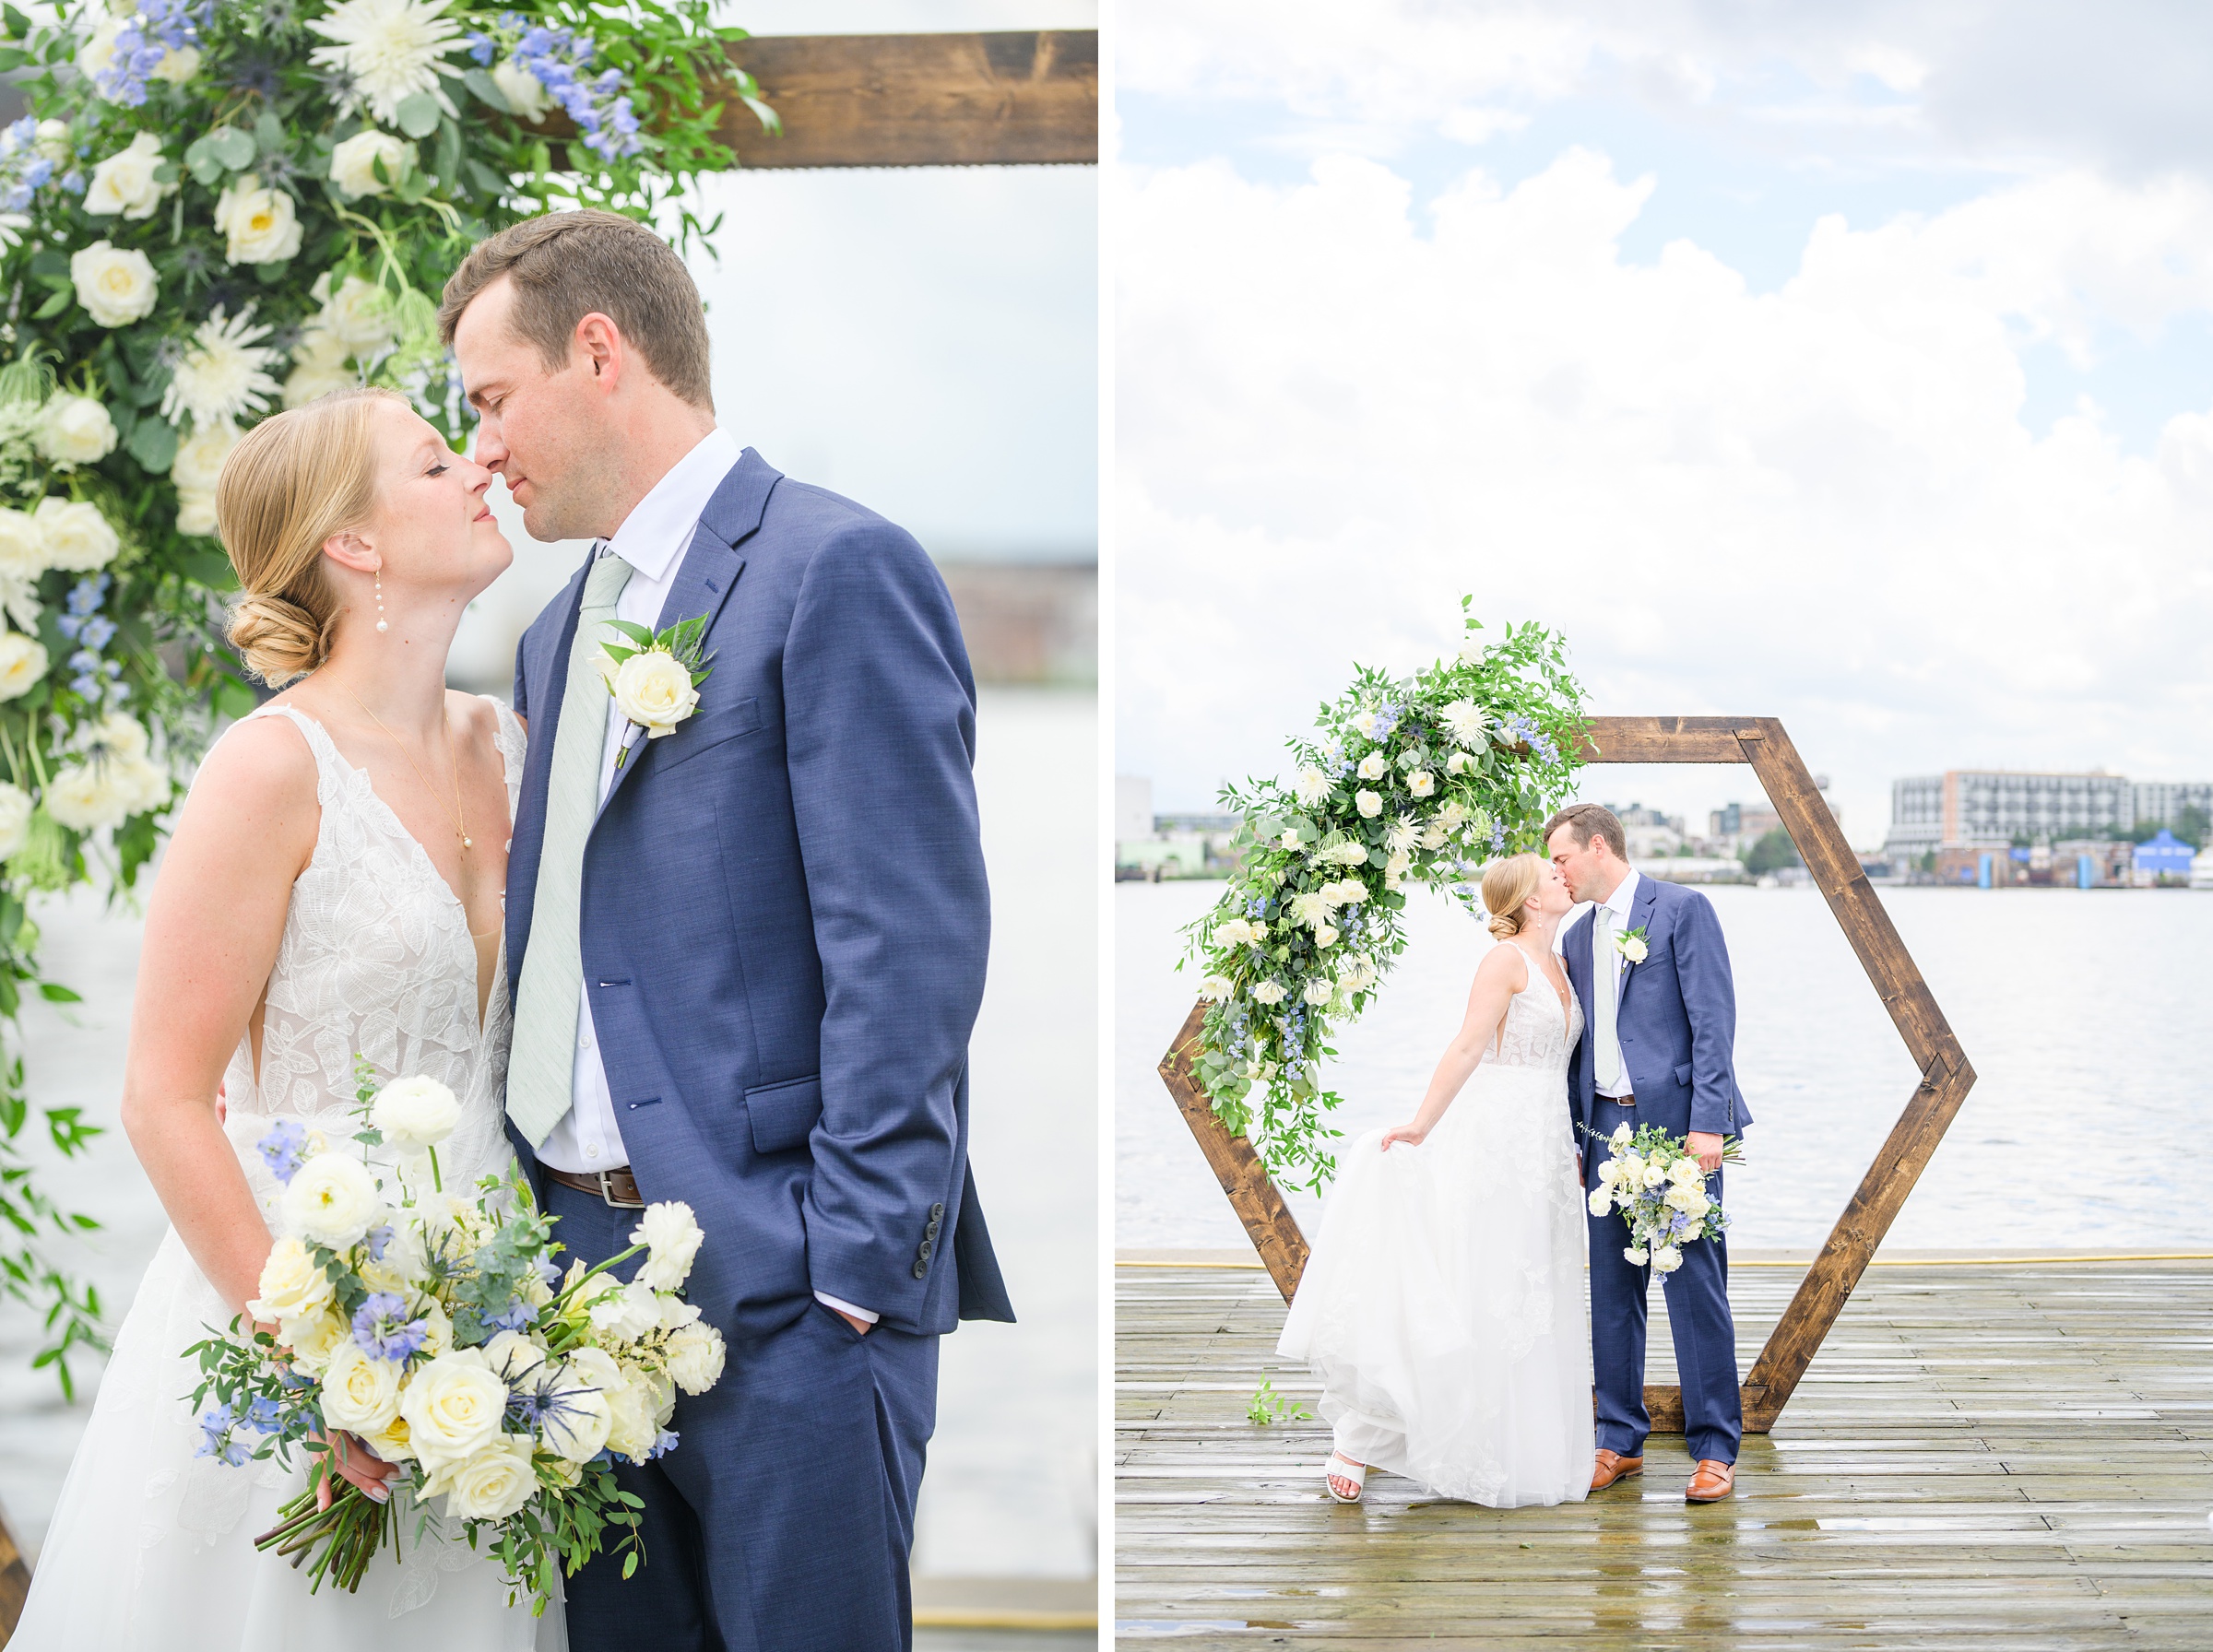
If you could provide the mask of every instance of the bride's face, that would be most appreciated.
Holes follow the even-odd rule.
[[[380,404],[373,419],[378,485],[375,507],[361,536],[382,558],[381,575],[386,604],[416,597],[467,603],[485,589],[513,561],[513,552],[485,500],[493,475],[488,468],[453,453],[434,427],[396,401]]]
[[[1537,887],[1527,903],[1534,914],[1556,921],[1573,908],[1575,902],[1565,878],[1557,867],[1547,862],[1540,875]]]

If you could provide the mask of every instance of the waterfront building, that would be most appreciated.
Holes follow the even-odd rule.
[[[2089,837],[2127,831],[2134,823],[2135,791],[2125,777],[2101,773],[2044,773],[1959,770],[1893,782],[1893,820],[1884,850],[1893,859],[1916,860],[1932,851],[1952,848],[2006,848],[2017,836],[2047,842],[2058,837]]]
[[[2135,879],[2139,885],[2154,884],[2171,879],[2187,883],[2191,876],[2195,851],[2193,846],[2175,838],[2172,832],[2162,828],[2154,837],[2135,846],[2133,861]]]
[[[2200,782],[2144,782],[2134,785],[2134,823],[2153,824],[2172,828],[2183,826],[2185,811],[2196,810],[2201,820],[2213,817],[2213,781]]]

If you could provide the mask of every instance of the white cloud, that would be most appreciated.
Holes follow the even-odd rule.
[[[1578,148],[1508,193],[1473,171],[1436,202],[1426,231],[1406,183],[1373,160],[1325,158],[1299,188],[1256,185],[1218,161],[1118,177],[1120,762],[1156,778],[1164,806],[1199,802],[1220,779],[1277,768],[1281,742],[1359,661],[1407,668],[1446,643],[1465,589],[1487,617],[1541,618],[1568,631],[1595,711],[1781,714],[1811,764],[1837,774],[1855,839],[1878,836],[1892,777],[1962,763],[2106,766],[2151,778],[2213,773],[2202,733],[2213,697],[2206,615],[2213,592],[2213,388],[2144,455],[2129,455],[2091,414],[2062,420],[2040,440],[2023,427],[2021,348],[2044,337],[2086,352],[2099,314],[2149,331],[2172,316],[2213,309],[2213,191],[2183,180],[2124,186],[2077,171],[2015,184],[1944,213],[1856,232],[1834,218],[1816,227],[1795,277],[1768,295],[1687,241],[1639,267],[1615,253],[1652,186]],[[1732,781],[1685,775],[1675,803],[1721,802]]]

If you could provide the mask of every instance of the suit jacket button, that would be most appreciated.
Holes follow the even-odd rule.
[[[914,1266],[912,1272],[915,1279],[921,1280],[925,1278],[928,1272],[928,1264],[926,1260],[917,1260]]]
[[[933,1222],[941,1220],[945,1208],[942,1202],[939,1202],[932,1205],[930,1211],[930,1217]]]
[[[926,1226],[926,1235],[933,1240],[941,1232],[941,1220],[933,1217]]]
[[[934,1242],[927,1237],[920,1245],[917,1251],[918,1260],[927,1261],[934,1252]]]

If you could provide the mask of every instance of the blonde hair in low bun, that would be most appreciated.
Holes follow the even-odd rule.
[[[325,567],[322,547],[333,536],[362,525],[373,505],[376,479],[372,419],[380,401],[405,402],[390,390],[365,388],[336,392],[264,420],[246,433],[225,459],[216,484],[217,531],[242,585],[228,627],[228,638],[247,669],[272,688],[279,688],[325,663],[341,608]]]
[[[1532,852],[1497,859],[1485,867],[1481,883],[1481,900],[1488,917],[1487,928],[1499,940],[1509,939],[1524,928],[1523,905],[1537,890],[1546,861]]]

